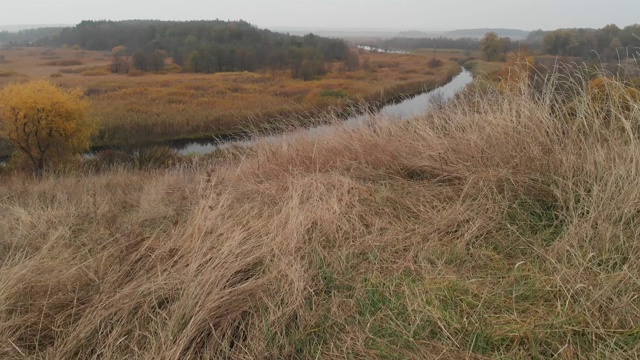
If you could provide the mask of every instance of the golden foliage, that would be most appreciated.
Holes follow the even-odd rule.
[[[609,77],[599,77],[589,82],[588,91],[592,101],[597,106],[601,106],[612,101],[617,101],[621,102],[627,106],[634,102],[640,102],[640,91],[634,88],[626,86],[623,84]]]
[[[89,104],[84,98],[81,89],[65,90],[45,80],[36,80],[25,83],[19,83],[9,84],[0,90],[0,137],[7,139],[29,160],[34,169],[40,171],[52,161],[62,159],[73,153],[88,149],[91,137],[97,129],[96,122],[87,115]]]
[[[607,76],[600,76],[586,83],[584,91],[584,95],[575,99],[566,105],[564,112],[568,118],[573,120],[582,118],[584,113],[592,114],[591,119],[599,121],[614,127],[619,126],[624,128],[628,125],[639,126],[640,122],[637,117],[637,107],[640,102],[640,91],[614,78]],[[586,124],[590,126],[595,126],[595,124]]]

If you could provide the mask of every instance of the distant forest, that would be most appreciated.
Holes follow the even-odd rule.
[[[612,23],[600,29],[560,29],[552,31],[537,30],[530,33],[524,42],[534,49],[543,53],[552,55],[580,57],[586,59],[600,59],[608,61],[614,61],[620,58],[630,57],[640,50],[640,23],[621,28]]]
[[[513,50],[525,45],[532,50],[542,54],[562,56],[578,57],[588,60],[599,59],[605,61],[614,61],[622,58],[631,57],[640,51],[640,23],[621,28],[612,24],[599,29],[587,29],[583,28],[571,29],[559,29],[551,31],[536,30],[528,33],[525,39],[520,41],[505,41],[509,38],[504,37],[505,42],[510,45],[502,51]],[[392,49],[402,49],[407,50],[423,48],[439,48],[473,50],[480,50],[482,39],[472,38],[460,38],[456,39],[444,37],[421,38],[397,37],[392,39],[379,42],[376,46]]]
[[[324,74],[328,62],[343,61],[349,65],[357,64],[357,53],[351,53],[345,41],[321,37],[311,34],[301,37],[260,29],[244,21],[148,21],[84,21],[72,28],[65,28],[57,35],[42,41],[42,45],[58,46],[62,45],[77,46],[89,50],[114,51],[118,57],[114,61],[130,60],[132,66],[138,69],[148,71],[159,71],[164,66],[165,58],[169,57],[187,71],[207,73],[237,71],[253,71],[266,68],[277,70],[291,69],[293,77],[307,79]],[[120,71],[126,64],[116,64],[113,70]]]
[[[466,37],[475,38],[481,38],[487,33],[491,32],[495,32],[498,36],[503,37],[508,37],[514,40],[520,40],[524,39],[528,35],[527,31],[516,29],[494,28],[479,28],[477,29],[466,29],[456,30],[450,31],[444,34],[445,37],[456,38]]]
[[[30,29],[22,30],[17,32],[3,31],[0,32],[0,44],[13,44],[18,45],[29,44],[35,42],[44,38],[47,38],[59,34],[63,29],[63,27],[43,27],[45,28]]]
[[[344,40],[327,38],[314,35],[297,36],[260,29],[244,21],[171,21],[134,20],[130,21],[84,21],[74,27],[62,28],[43,28],[10,32],[0,32],[0,44],[54,46],[67,45],[92,50],[113,51],[112,72],[126,72],[131,68],[147,71],[163,71],[168,57],[185,71],[208,73],[234,71],[253,71],[267,69],[275,71],[290,71],[293,77],[308,80],[325,74],[331,62],[342,61],[346,69],[358,68],[359,61],[357,53],[350,49]],[[611,62],[633,56],[640,51],[640,23],[621,28],[612,24],[599,29],[577,28],[548,31],[538,30],[529,32],[523,40],[512,41],[508,36],[500,37],[499,55],[503,57],[508,52],[525,46],[537,53]],[[367,44],[386,49],[409,50],[422,48],[476,50],[482,50],[483,39],[472,37],[416,37],[412,36],[373,41]],[[451,31],[447,34],[468,34],[474,31],[478,34],[485,29]],[[527,33],[509,29],[520,38]]]
[[[427,37],[421,38],[397,37],[383,41],[375,46],[383,48],[394,49],[404,49],[408,50],[413,49],[429,48],[440,49],[451,49],[474,50],[479,50],[480,46],[480,40],[475,38],[456,38],[458,39],[444,37]]]

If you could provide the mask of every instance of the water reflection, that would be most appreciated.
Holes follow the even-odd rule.
[[[363,50],[365,50],[371,52],[376,52],[392,54],[410,54],[410,52],[401,50],[397,50],[381,49],[376,47],[364,45],[358,45],[357,48]]]

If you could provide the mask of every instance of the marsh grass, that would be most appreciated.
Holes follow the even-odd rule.
[[[257,73],[171,74],[132,77],[109,75],[94,79],[90,77],[70,77],[59,81],[63,86],[79,86],[87,88],[94,106],[95,116],[102,118],[103,130],[95,141],[102,145],[123,143],[134,141],[155,141],[212,136],[243,132],[255,127],[270,127],[278,124],[282,118],[302,118],[313,112],[314,117],[333,108],[346,109],[354,102],[384,103],[404,94],[414,94],[426,87],[433,87],[444,83],[459,71],[459,67],[450,62],[434,73],[426,74],[426,58],[419,56],[380,54],[370,54],[370,70],[344,71],[337,65],[322,79],[307,82],[291,79],[288,71],[281,71]],[[407,69],[416,71],[410,78],[403,75],[402,71]],[[398,65],[394,68],[384,67],[385,63],[391,61]],[[141,137],[133,140],[131,134]]]
[[[607,97],[606,112],[593,105],[587,79],[549,75],[542,90],[523,86],[500,90],[485,86],[420,118],[400,124],[379,119],[366,128],[345,128],[326,136],[291,136],[276,144],[264,140],[249,148],[225,150],[213,163],[199,163],[168,170],[146,171],[114,170],[105,174],[51,176],[39,179],[7,175],[0,190],[0,358],[138,358],[143,359],[206,358],[388,358],[629,359],[637,357],[640,344],[640,248],[638,244],[640,191],[639,102],[619,94]],[[557,89],[570,90],[576,105],[569,116],[559,110]]]
[[[446,65],[435,69],[428,68],[429,58],[419,55],[364,53],[360,56],[367,59],[367,66],[355,71],[346,71],[340,62],[331,65],[327,75],[315,81],[293,80],[288,69],[255,73],[231,73],[201,74],[179,73],[175,66],[164,74],[151,74],[134,70],[127,74],[112,74],[108,72],[110,59],[103,52],[89,51],[79,60],[77,51],[70,49],[41,49],[29,49],[0,50],[14,61],[0,65],[0,85],[16,80],[16,76],[2,77],[2,73],[17,72],[32,77],[49,77],[63,87],[84,88],[93,105],[93,116],[101,120],[102,128],[94,142],[97,146],[142,144],[180,139],[220,136],[249,131],[255,127],[262,128],[275,126],[283,118],[300,118],[313,111],[326,112],[333,108],[346,109],[354,102],[385,103],[400,96],[419,93],[426,87],[442,85],[459,72],[459,67],[446,59],[446,54],[437,55]],[[54,54],[60,58],[43,63],[39,54]]]
[[[41,65],[46,66],[52,66],[61,67],[74,66],[83,65],[82,61],[78,59],[55,59],[46,62]]]
[[[0,70],[0,77],[7,77],[5,78],[11,77],[16,75],[18,74],[14,71],[10,70]]]

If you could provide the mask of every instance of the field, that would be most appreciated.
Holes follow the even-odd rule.
[[[611,81],[605,96],[592,97],[584,81],[550,77],[541,90],[522,86],[500,91],[487,84],[423,117],[399,124],[378,119],[367,128],[343,129],[325,136],[292,135],[279,145],[261,141],[248,149],[228,149],[211,159],[161,170],[140,171],[118,168],[102,173],[74,173],[42,176],[4,175],[0,187],[0,352],[0,358],[103,359],[308,359],[489,359],[635,359],[640,351],[640,184],[639,99],[622,97],[621,84]],[[562,93],[573,95],[570,111],[560,112]]]
[[[65,49],[24,48],[0,51],[6,61],[0,65],[0,84],[32,77],[48,77],[54,82],[66,87],[82,87],[92,101],[94,115],[102,121],[102,129],[95,141],[96,145],[116,144],[203,137],[239,132],[251,128],[259,128],[293,118],[313,118],[333,107],[343,111],[356,102],[384,103],[400,96],[416,93],[442,84],[459,71],[459,66],[449,60],[446,53],[434,55],[444,62],[441,66],[430,65],[433,55],[406,55],[371,53],[360,53],[361,68],[356,71],[344,71],[342,64],[332,64],[330,73],[315,81],[292,80],[288,72],[193,74],[171,72],[164,74],[144,74],[137,76],[110,74],[107,70],[111,57],[111,53]]]

